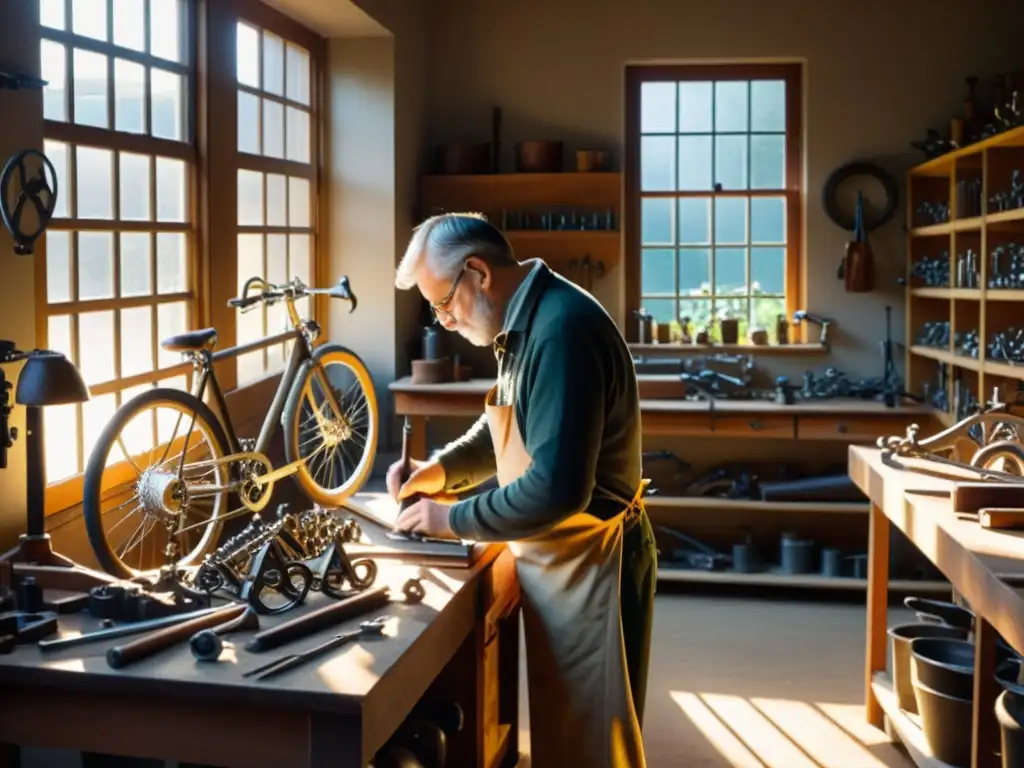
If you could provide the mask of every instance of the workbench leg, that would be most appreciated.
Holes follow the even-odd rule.
[[[309,717],[309,743],[308,768],[364,768],[368,761],[362,758],[362,735],[358,720],[348,717],[342,717],[326,713],[312,712]]]
[[[995,754],[1000,748],[1000,733],[994,711],[995,702],[999,692],[999,687],[995,679],[996,659],[996,631],[986,620],[979,616],[975,620],[975,661],[972,724],[972,741],[973,747],[971,768],[998,768],[1000,761]]]
[[[887,666],[887,622],[889,567],[890,523],[881,508],[872,503],[870,513],[868,552],[866,646],[865,673],[865,698],[867,721],[879,729],[883,728],[884,722],[882,709],[872,690],[872,679],[875,672],[885,670]]]
[[[0,768],[20,768],[21,761],[20,758],[20,746],[12,744],[0,743]]]
[[[416,415],[409,417],[411,431],[410,434],[410,456],[414,459],[423,460],[427,458],[427,420],[426,416]]]

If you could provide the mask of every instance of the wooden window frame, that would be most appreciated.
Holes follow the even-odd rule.
[[[115,155],[112,178],[115,218],[108,221],[53,219],[51,231],[112,231],[114,236],[115,295],[119,295],[118,234],[131,231],[186,231],[188,243],[187,292],[50,305],[47,292],[45,236],[40,242],[35,262],[36,332],[39,347],[47,346],[49,316],[106,309],[115,309],[115,371],[120,372],[120,345],[116,309],[187,299],[189,328],[217,327],[219,349],[236,346],[235,311],[227,307],[227,300],[235,295],[237,264],[237,144],[235,34],[237,21],[247,22],[308,50],[310,57],[310,163],[306,173],[298,162],[246,155],[243,167],[260,167],[308,177],[311,185],[310,216],[310,282],[317,285],[324,275],[325,233],[322,229],[324,141],[323,115],[326,39],[257,0],[183,0],[185,61],[178,64],[113,45],[111,4],[108,0],[107,43],[72,34],[72,0],[67,0],[64,31],[40,26],[41,38],[64,44],[67,50],[66,75],[67,121],[45,120],[45,140],[111,149]],[[183,108],[185,115],[181,142],[113,130],[113,50],[117,57],[185,73]],[[157,223],[155,207],[150,222],[118,222],[118,151],[134,152],[185,159],[187,166],[187,224]],[[72,47],[111,55],[108,71],[109,130],[74,124]],[[147,383],[191,376],[192,364],[185,363],[90,386],[91,395],[100,395]],[[82,472],[47,485],[46,516],[58,513],[82,502]],[[233,358],[217,364],[218,381],[226,392],[238,391]],[[69,151],[68,180],[61,179],[63,195],[74,180],[73,151]],[[309,310],[315,317],[325,315],[326,299],[321,297]],[[248,352],[274,344],[274,338],[245,346]],[[147,129],[150,121],[150,90],[145,88]],[[78,464],[84,468],[89,456],[81,455]],[[79,414],[79,441],[83,440],[82,419]],[[253,382],[242,389],[260,386],[265,382]],[[156,252],[149,254],[155,269]],[[156,180],[151,174],[151,188],[155,190]],[[150,35],[147,12],[146,37]]]
[[[641,306],[641,203],[643,196],[682,197],[786,197],[786,246],[784,284],[786,313],[790,318],[800,306],[805,275],[803,189],[803,64],[795,63],[729,63],[626,66],[625,75],[625,153],[623,169],[624,201],[623,229],[625,261],[624,267],[625,309],[624,326],[628,342],[639,342],[637,324],[630,321]],[[647,82],[720,81],[760,79],[784,80],[786,84],[785,179],[783,190],[763,190],[753,189],[717,192],[710,190],[642,193],[640,187],[640,141],[641,85]]]

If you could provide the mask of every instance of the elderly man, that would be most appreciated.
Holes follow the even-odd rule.
[[[508,240],[480,215],[448,214],[429,219],[417,228],[397,272],[399,289],[418,288],[442,326],[481,346],[493,345],[497,359],[497,381],[483,404],[485,413],[467,433],[426,462],[418,462],[411,477],[399,488],[399,464],[388,469],[388,489],[397,500],[416,493],[425,495],[397,518],[396,528],[434,536],[506,542],[515,558],[522,593],[530,700],[531,759],[538,768],[577,766],[645,766],[640,729],[646,685],[656,566],[653,532],[644,512],[638,387],[631,355],[613,320],[591,295],[556,274],[540,260],[517,263]],[[447,506],[431,498],[460,493],[497,474],[498,486]]]

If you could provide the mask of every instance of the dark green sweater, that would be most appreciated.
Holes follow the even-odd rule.
[[[532,462],[525,474],[514,482],[455,503],[450,510],[450,527],[462,538],[485,541],[509,541],[539,534],[572,514],[585,511],[607,520],[625,507],[616,496],[631,500],[641,480],[641,431],[638,388],[632,357],[614,321],[593,297],[537,260],[511,301],[504,326],[507,334],[498,370],[515,407],[520,433]],[[485,415],[463,437],[447,445],[437,456],[446,471],[446,491],[457,493],[496,475],[495,456]]]

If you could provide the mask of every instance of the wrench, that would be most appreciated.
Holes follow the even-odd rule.
[[[243,677],[256,676],[256,679],[266,679],[297,667],[325,653],[364,636],[382,635],[386,622],[392,617],[388,616],[380,616],[374,619],[361,623],[359,629],[338,634],[324,642],[302,653],[285,655],[270,663],[244,673]]]

